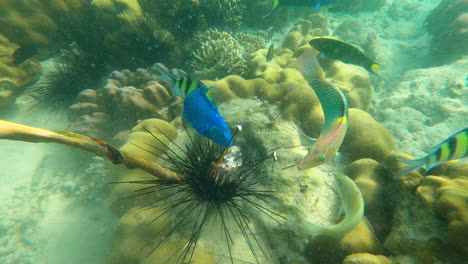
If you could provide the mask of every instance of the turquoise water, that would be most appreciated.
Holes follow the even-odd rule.
[[[143,0],[1,1],[0,5],[0,120],[55,131],[69,131],[108,142],[105,148],[88,139],[101,156],[61,144],[33,143],[10,123],[0,122],[0,173],[0,263],[205,263],[286,263],[465,263],[468,253],[466,241],[468,164],[452,160],[427,172],[422,167],[405,176],[397,174],[403,165],[397,158],[422,158],[434,151],[441,162],[465,156],[468,137],[461,135],[448,146],[435,146],[468,125],[467,1],[447,0],[344,0],[332,5],[323,0],[320,6],[284,3],[267,18],[274,1],[258,0]],[[316,47],[320,55],[304,58],[315,74],[304,78],[295,62],[310,50],[310,39],[327,40],[327,47]],[[217,135],[212,126],[222,118],[228,124],[234,149],[209,142]],[[203,81],[209,93],[184,101],[185,82]],[[350,109],[340,111],[340,120],[327,120],[321,109],[330,109],[345,97]],[[182,112],[189,102],[191,109],[216,108],[220,115]],[[299,171],[297,163],[316,158],[323,162]],[[148,165],[169,173],[169,182],[160,171],[149,173]],[[200,120],[209,120],[208,132],[199,129],[200,125]],[[342,96],[321,96],[318,88]],[[338,132],[332,121],[341,122],[343,129]],[[33,130],[36,136],[45,131]]]

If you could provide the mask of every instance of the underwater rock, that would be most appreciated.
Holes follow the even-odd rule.
[[[358,254],[353,254],[348,256],[344,259],[342,264],[391,264],[392,262],[391,260],[386,257],[382,255],[374,255],[367,253],[356,253]]]
[[[85,134],[89,136],[99,136],[99,138],[110,139],[120,131],[128,129],[139,120],[155,117],[169,121],[173,121],[176,117],[180,116],[182,108],[182,99],[172,95],[169,90],[172,85],[162,83],[160,79],[160,74],[156,67],[144,69],[138,69],[133,72],[127,70],[119,71],[115,71],[110,74],[107,83],[103,89],[96,90],[94,93],[89,90],[82,91],[78,96],[78,103],[70,107],[70,115],[72,118],[72,125],[73,131]],[[91,121],[96,114],[99,116],[106,116],[107,120],[106,126],[101,122],[92,122],[86,124],[87,121]]]
[[[374,11],[379,9],[385,5],[387,1],[388,0],[342,0],[339,5],[338,4],[336,8],[333,8],[333,10],[342,10],[350,12],[367,11]]]
[[[388,171],[380,163],[374,160],[368,158],[356,160],[345,168],[345,174],[354,180],[359,187],[365,201],[365,215],[369,221],[371,226],[379,240],[383,241],[390,231],[391,227],[392,205],[389,198],[388,193],[390,189],[386,187],[389,186],[389,178],[387,177]]]
[[[433,58],[439,65],[442,64],[451,62],[460,58],[460,57],[468,55],[468,47],[466,44],[468,40],[468,1],[464,0],[443,0],[427,17],[424,25],[428,31],[432,35],[431,42],[431,47],[430,51]]]
[[[393,89],[386,89],[376,102],[374,117],[391,132],[396,141],[400,151],[416,156],[423,156],[427,154],[427,150],[450,135],[467,125],[468,107],[466,100],[468,93],[466,78],[466,70],[468,66],[468,57],[466,57],[447,65],[432,68],[411,70],[406,72],[398,84],[392,85]]]
[[[396,149],[396,144],[393,138],[387,130],[367,113],[359,109],[353,108],[349,108],[349,125],[347,133],[340,149],[345,155],[349,161],[354,161],[363,158],[371,158],[377,161],[382,162],[387,155]]]
[[[374,59],[376,55],[376,47],[377,33],[359,20],[357,19],[348,19],[340,23],[333,32],[332,36],[337,37],[348,43],[356,45],[363,49],[367,55]]]
[[[37,81],[39,78],[42,71],[40,63],[34,60],[27,60],[19,65],[15,65],[13,54],[19,47],[19,46],[11,42],[4,36],[0,34],[0,106],[0,110],[2,110],[9,106],[19,94],[23,91],[25,87]]]
[[[282,48],[287,48],[294,52],[300,47],[304,45],[308,44],[311,38],[316,37],[325,36],[329,35],[328,24],[326,18],[317,14],[315,14],[308,17],[308,19],[301,19],[297,21],[284,38],[282,42]]]

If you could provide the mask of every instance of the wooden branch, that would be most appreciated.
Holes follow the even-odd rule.
[[[66,131],[54,131],[33,127],[23,125],[2,120],[0,120],[0,139],[5,139],[30,142],[37,143],[41,142],[46,143],[56,143],[66,145],[93,153],[101,157],[105,157],[110,160],[113,164],[123,164],[130,169],[138,168],[143,170],[158,178],[166,180],[176,180],[180,181],[182,177],[174,172],[159,165],[153,162],[121,151],[112,145],[100,139],[93,139],[80,134]]]

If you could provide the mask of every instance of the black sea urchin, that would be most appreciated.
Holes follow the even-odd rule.
[[[171,33],[165,29],[161,27],[159,23],[146,14],[139,16],[131,14],[127,14],[123,18],[120,31],[116,32],[105,41],[112,52],[113,56],[113,61],[117,66],[134,70],[139,67],[147,67],[152,65],[156,62],[163,62],[165,65],[174,66],[180,63],[181,57],[181,51],[180,44],[176,41]]]
[[[240,149],[228,149],[214,143],[206,138],[195,138],[189,134],[189,144],[182,146],[172,143],[175,149],[170,149],[162,159],[168,163],[168,167],[182,177],[181,181],[170,181],[157,179],[140,181],[118,182],[124,183],[144,184],[148,186],[137,190],[129,197],[153,195],[158,197],[157,201],[150,204],[150,208],[157,212],[151,222],[160,221],[163,217],[162,225],[154,236],[150,246],[149,255],[157,254],[161,251],[167,250],[166,244],[172,241],[179,241],[176,247],[172,248],[171,254],[164,257],[157,257],[158,263],[195,263],[194,255],[202,234],[210,233],[210,239],[221,238],[227,246],[226,256],[233,264],[237,258],[232,254],[236,234],[240,233],[250,250],[253,257],[257,263],[264,263],[259,260],[269,259],[268,263],[274,263],[272,254],[267,248],[266,244],[259,235],[254,235],[252,215],[264,215],[276,221],[282,217],[269,208],[268,203],[273,197],[272,191],[262,190],[256,179],[259,165],[268,159],[273,158],[273,154],[259,160],[243,155],[242,160],[236,160],[240,154],[235,152]],[[160,150],[153,146],[139,146],[149,152]],[[164,143],[152,134],[163,145]],[[218,256],[222,254],[211,254]]]

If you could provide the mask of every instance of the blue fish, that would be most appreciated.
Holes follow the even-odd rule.
[[[174,95],[184,97],[184,103],[183,116],[197,132],[205,136],[220,145],[228,147],[233,145],[231,133],[226,123],[219,112],[210,93],[213,89],[208,87],[200,81],[189,78],[188,77],[178,78],[174,76],[158,65],[156,65],[160,72],[164,74],[175,86],[170,90]]]
[[[293,7],[306,7],[311,6],[315,8],[319,8],[322,6],[326,6],[333,5],[337,3],[342,0],[273,0],[273,7],[271,11],[268,14],[264,15],[264,18],[269,16],[275,12],[278,8],[282,6]]]

